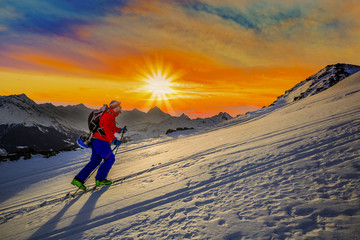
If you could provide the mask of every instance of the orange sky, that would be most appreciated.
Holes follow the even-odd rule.
[[[141,0],[82,3],[78,2],[35,1],[9,1],[0,12],[0,95],[7,95],[24,93],[34,101],[68,104],[84,103],[90,106],[99,106],[114,99],[121,101],[124,108],[129,110],[136,108],[145,111],[155,106],[174,115],[179,115],[184,112],[192,118],[211,116],[225,111],[234,116],[271,104],[281,94],[327,65],[342,62],[359,65],[360,36],[359,7],[356,1],[293,1],[285,4],[281,1],[217,1],[213,0],[195,1],[147,1]]]

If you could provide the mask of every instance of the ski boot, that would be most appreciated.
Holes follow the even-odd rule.
[[[96,180],[96,186],[105,185],[111,185],[112,183],[112,181],[110,181],[106,179],[105,179],[101,181],[97,179]]]
[[[81,189],[81,190],[86,191],[86,186],[83,184],[85,183],[83,183],[75,177],[71,183],[72,185],[76,186]]]

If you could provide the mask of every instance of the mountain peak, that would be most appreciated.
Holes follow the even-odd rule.
[[[12,97],[15,98],[28,100],[33,101],[24,93],[20,94],[9,95],[8,97]]]
[[[131,111],[134,112],[141,112],[139,109],[135,108]]]
[[[269,106],[278,105],[283,105],[292,102],[314,95],[327,89],[353,74],[360,71],[360,66],[342,63],[336,63],[338,64],[328,65],[319,71],[315,74],[309,77],[305,80],[296,85],[291,89],[286,91],[284,95],[278,97],[278,99],[272,104]]]
[[[171,115],[164,112],[159,108],[156,105],[154,108],[150,109],[147,113],[147,115],[152,116],[156,115],[159,116],[168,116],[170,117]]]
[[[311,76],[307,79],[305,80],[311,80],[315,79],[317,80],[322,79],[328,77],[330,77],[330,75],[334,75],[340,81],[345,78],[360,70],[360,66],[342,63],[336,63],[338,64],[328,65],[315,74]]]
[[[34,108],[37,104],[32,100],[25,95],[27,94],[14,94],[16,95],[0,96],[0,106],[8,106],[12,105],[13,106],[12,108],[15,112],[15,108],[27,111],[30,109],[28,108]]]
[[[330,69],[334,68],[332,69],[344,69],[348,71],[353,69],[360,68],[360,66],[351,64],[342,63],[338,63],[336,64],[328,65],[324,68],[326,69],[326,68]]]
[[[164,112],[159,108],[156,105],[155,107],[151,109],[146,113],[148,121],[151,122],[160,122],[169,118],[171,118],[171,115]]]
[[[164,113],[161,109],[156,106],[154,107],[147,112],[148,114],[151,113]]]
[[[229,120],[233,118],[231,115],[225,112],[220,112],[218,116],[222,117],[220,118],[224,120]]]
[[[13,96],[17,96],[21,98],[29,99],[25,93],[21,93],[23,94],[17,94],[19,95],[14,94],[16,95],[10,95]]]
[[[191,119],[184,113],[183,112],[179,118],[189,120]]]

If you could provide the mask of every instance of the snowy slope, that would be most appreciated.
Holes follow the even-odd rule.
[[[70,180],[87,163],[90,153],[86,151],[66,152],[52,158],[0,163],[0,230],[2,239],[358,239],[360,235],[360,181],[360,71],[325,91],[298,101],[246,122],[239,122],[219,127],[214,130],[176,139],[169,138],[146,141],[122,146],[116,156],[117,160],[110,173],[110,178],[116,180],[134,173],[141,173],[123,182],[116,182],[112,186],[88,193],[72,200],[59,201],[71,189]],[[91,178],[87,186],[94,184]]]

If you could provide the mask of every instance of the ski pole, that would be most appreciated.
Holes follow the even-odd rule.
[[[123,140],[123,136],[125,132],[126,130],[127,132],[127,128],[125,125],[123,128],[122,134],[120,140],[124,142]]]
[[[126,129],[127,131],[127,127],[125,126],[124,126],[122,134],[120,138],[120,142],[121,140],[124,144],[126,142],[123,140],[123,136],[125,132]],[[117,152],[119,148],[117,148],[115,153],[115,157],[117,154]]]

